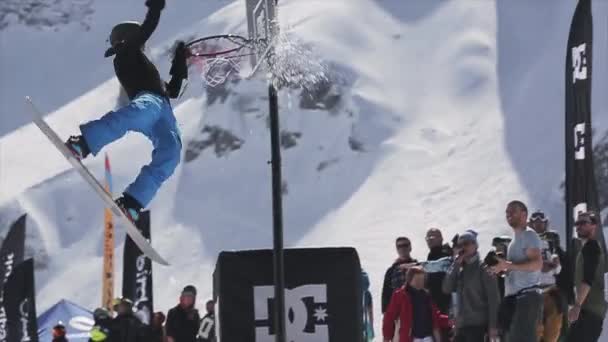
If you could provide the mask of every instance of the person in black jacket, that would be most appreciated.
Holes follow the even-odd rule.
[[[147,333],[148,329],[133,313],[133,304],[131,300],[127,298],[121,298],[116,300],[115,301],[114,309],[118,315],[112,320],[110,328],[110,335],[107,341],[116,342],[149,342],[149,337]]]
[[[132,222],[138,221],[141,210],[149,204],[165,180],[171,176],[180,161],[182,145],[180,133],[169,99],[178,97],[183,79],[187,78],[187,48],[183,42],[178,42],[171,71],[173,78],[169,83],[163,82],[157,69],[144,53],[144,46],[159,23],[161,12],[165,6],[165,0],[146,0],[148,11],[142,24],[133,21],[120,23],[112,29],[109,40],[111,45],[105,53],[105,57],[115,56],[113,62],[116,76],[131,102],[118,110],[108,112],[99,119],[84,123],[79,127],[81,135],[72,136],[64,143],[76,159],[82,160],[90,154],[96,155],[107,145],[121,138],[129,131],[139,132],[149,138],[154,147],[151,163],[143,167],[136,178],[115,202]]]
[[[200,318],[198,311],[194,308],[197,292],[195,287],[191,285],[187,285],[183,290],[180,297],[180,301],[178,305],[170,310],[169,311],[167,316],[166,331],[168,342],[196,342],[197,335],[199,330]]]
[[[94,325],[90,333],[90,337],[89,342],[99,342],[110,341],[109,338],[112,321],[112,318],[110,313],[107,309],[103,308],[97,308],[93,313]]]
[[[408,237],[399,237],[395,240],[398,257],[395,261],[387,270],[384,277],[381,306],[382,313],[385,313],[391,299],[393,292],[405,284],[405,275],[410,264],[418,262],[416,261],[418,260],[411,258],[411,253],[412,249],[411,242]]]
[[[451,299],[451,294],[445,294],[442,290],[443,279],[445,278],[446,274],[445,272],[428,273],[427,286],[431,294],[432,299],[439,309],[444,314],[449,314]],[[447,244],[443,244],[443,239],[441,231],[437,228],[430,228],[427,232],[426,237],[426,241],[429,248],[429,253],[427,257],[427,261],[437,260],[445,257],[449,257],[453,256],[452,248]]]

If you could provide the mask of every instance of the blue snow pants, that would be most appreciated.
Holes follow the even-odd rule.
[[[148,205],[164,181],[172,175],[180,161],[182,145],[180,134],[175,117],[168,99],[149,92],[141,92],[126,106],[106,114],[98,120],[91,121],[80,126],[81,132],[92,154],[96,155],[106,145],[124,136],[129,131],[140,132],[152,141],[153,146],[152,159],[151,163],[143,167],[134,182],[124,192],[135,198],[144,208]]]

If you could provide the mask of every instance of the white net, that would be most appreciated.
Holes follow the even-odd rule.
[[[201,71],[202,76],[206,84],[211,87],[215,87],[226,82],[230,77],[238,75],[240,71],[240,58],[228,58],[219,56],[217,57],[207,58],[203,59]]]

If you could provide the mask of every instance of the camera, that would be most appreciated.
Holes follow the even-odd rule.
[[[505,256],[503,252],[502,251],[498,251],[495,249],[489,251],[484,259],[484,265],[490,267],[494,266],[498,264],[498,258],[504,258]]]

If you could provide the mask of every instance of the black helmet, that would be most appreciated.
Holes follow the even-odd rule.
[[[113,27],[108,40],[111,46],[105,53],[105,57],[109,57],[115,54],[117,45],[124,42],[128,42],[136,39],[141,32],[141,26],[139,22],[135,21],[126,21],[116,25]]]
[[[97,308],[93,313],[93,315],[95,322],[99,322],[98,321],[107,319],[111,318],[111,314],[110,313],[107,309],[103,308]]]

